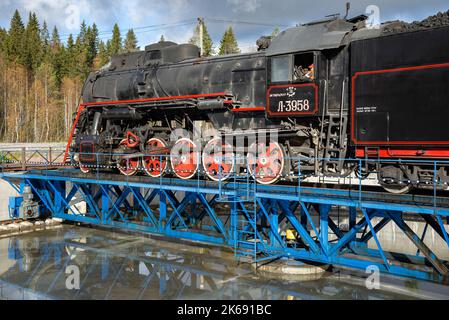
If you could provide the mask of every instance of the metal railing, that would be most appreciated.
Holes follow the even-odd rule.
[[[225,201],[230,190],[234,190],[239,199],[249,199],[261,188],[270,188],[274,190],[280,185],[287,185],[294,188],[300,198],[308,188],[318,187],[327,189],[330,185],[337,186],[339,190],[348,192],[352,198],[356,198],[361,202],[370,198],[372,190],[370,187],[379,187],[378,173],[375,169],[375,164],[392,165],[402,165],[409,162],[426,168],[429,173],[428,179],[424,181],[406,179],[397,182],[398,185],[409,186],[417,185],[426,186],[427,192],[413,199],[425,199],[426,205],[430,203],[437,209],[443,205],[449,206],[449,195],[443,191],[449,191],[448,181],[441,179],[439,172],[442,167],[449,167],[449,161],[439,160],[417,160],[385,159],[348,159],[292,157],[285,157],[285,161],[293,164],[289,172],[282,172],[278,182],[270,186],[261,185],[257,183],[254,175],[255,169],[250,170],[247,158],[242,156],[235,156],[231,159],[217,156],[219,163],[218,181],[213,181],[207,177],[206,173],[201,163],[201,157],[198,152],[197,157],[199,162],[191,173],[192,177],[184,182],[191,184],[194,183],[198,189],[202,188],[205,184],[214,185],[218,188],[220,200]],[[65,149],[56,147],[27,148],[22,147],[14,148],[0,148],[0,172],[15,170],[46,170],[62,168],[79,169],[79,163],[75,161],[72,154],[67,162],[63,162]],[[171,155],[151,155],[147,157],[159,158],[159,163],[166,163],[164,173],[156,177],[150,177],[146,172],[143,162],[139,159],[137,167],[125,166],[124,169],[136,169],[136,175],[120,176],[121,181],[134,181],[137,174],[141,180],[150,179],[153,183],[157,180],[160,185],[166,184],[168,179],[181,181],[169,163],[175,158]],[[134,158],[130,154],[106,153],[80,153],[81,158],[91,157],[93,161],[83,162],[82,166],[89,170],[87,176],[95,175],[98,179],[105,174],[118,174],[117,166],[104,164],[104,159],[124,157]],[[341,175],[333,174],[317,173],[303,169],[305,166],[309,166],[316,161],[322,163],[326,161],[345,161],[348,172]],[[233,172],[222,172],[222,164],[224,160],[233,162]],[[81,174],[76,170],[71,170],[69,174]],[[362,169],[372,167],[373,171],[366,172]],[[413,198],[409,195],[402,195],[406,198]],[[375,191],[383,191],[379,189]]]
[[[2,171],[17,169],[25,171],[29,168],[36,168],[40,167],[44,168],[64,166],[64,165],[71,165],[63,162],[64,161],[65,148],[48,146],[50,147],[14,147],[0,148],[0,167]]]

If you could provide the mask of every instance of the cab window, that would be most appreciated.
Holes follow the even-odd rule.
[[[314,59],[314,53],[305,53],[303,54],[298,54],[294,56],[294,60],[293,81],[296,82],[310,82],[314,81],[316,76],[315,72]]]
[[[276,57],[272,58],[271,63],[271,81],[272,83],[283,82],[291,82],[291,68],[292,70],[291,63],[291,56],[283,56],[279,57]]]

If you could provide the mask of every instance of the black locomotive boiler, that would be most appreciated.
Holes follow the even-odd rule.
[[[213,57],[200,57],[200,50],[195,45],[161,42],[148,46],[142,51],[113,57],[108,65],[89,75],[82,92],[83,102],[76,115],[68,148],[85,173],[94,167],[117,168],[123,175],[133,175],[140,171],[152,177],[169,174],[185,180],[201,174],[212,180],[226,180],[234,173],[249,171],[260,184],[272,184],[282,180],[292,181],[298,178],[299,166],[303,179],[321,175],[337,178],[355,175],[364,177],[375,171],[378,183],[391,192],[407,192],[412,188],[425,188],[437,178],[440,186],[447,187],[449,151],[449,86],[449,26],[443,26],[402,31],[395,23],[388,23],[376,28],[366,28],[364,15],[350,19],[334,18],[307,24],[284,31],[272,40],[268,47],[253,53]],[[207,140],[192,139],[197,122],[204,128],[214,128],[218,134]],[[257,135],[276,131],[277,140],[257,141]],[[186,129],[192,136],[170,139],[176,129]],[[244,148],[236,148],[237,141],[243,141]],[[234,157],[248,159],[242,162],[234,161]],[[436,165],[423,160],[440,160]],[[201,155],[194,150],[201,144]],[[193,151],[180,153],[181,148]]]

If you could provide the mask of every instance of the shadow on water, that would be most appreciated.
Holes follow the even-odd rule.
[[[389,299],[444,298],[449,297],[449,288],[440,285],[402,279],[395,279],[383,284],[380,290],[368,290],[365,285],[365,275],[351,275],[342,271],[335,273],[326,273],[316,279],[278,279],[256,274],[248,264],[237,264],[231,252],[215,247],[206,247],[199,244],[184,244],[152,239],[138,235],[133,235],[66,225],[59,228],[33,232],[0,239],[0,299],[7,299],[202,299],[259,299],[266,300],[289,299]]]

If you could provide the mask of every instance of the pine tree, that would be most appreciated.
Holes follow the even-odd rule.
[[[55,26],[52,32],[50,43],[50,52],[49,56],[51,57],[51,64],[54,71],[55,79],[55,85],[60,88],[64,74],[64,63],[66,63],[65,58],[65,52],[64,47],[61,43],[58,30]]]
[[[240,53],[240,48],[239,50],[238,44],[233,31],[232,27],[229,27],[225,32],[222,39],[220,44],[219,55],[235,54]]]
[[[72,51],[74,47],[74,43],[73,36],[74,35],[70,34],[67,41],[67,48],[70,53],[71,49]]]
[[[95,57],[97,56],[98,50],[99,41],[98,36],[98,30],[95,24],[91,27],[93,28],[89,27],[88,28],[86,32],[86,49],[85,47],[86,53],[86,60],[89,68],[93,67]]]
[[[198,23],[194,31],[193,35],[189,41],[190,44],[194,44],[198,46],[200,46],[200,28],[202,24],[203,30],[203,56],[210,56],[214,54],[213,47],[213,43],[206,26],[204,22],[205,21],[201,19]]]
[[[166,41],[164,35],[161,35],[160,42],[165,42]]]
[[[137,43],[138,44],[137,38],[132,28],[127,33],[126,38],[124,44],[124,52],[127,53],[134,52],[138,51]]]
[[[90,66],[88,64],[88,47],[86,42],[88,29],[84,30],[82,23],[81,30],[75,42],[74,48],[73,52],[74,52],[73,58],[74,67],[73,71],[75,76],[85,78],[88,74],[90,70]]]
[[[52,49],[52,50],[56,50],[61,46],[61,42],[58,30],[56,26],[55,26],[52,32],[52,35],[50,45]]]
[[[122,52],[123,48],[122,44],[122,40],[120,30],[117,24],[115,24],[113,28],[113,33],[112,38],[110,42],[110,47],[108,51],[111,56],[116,55]]]
[[[76,53],[76,49],[74,41],[73,36],[74,35],[70,34],[67,41],[67,44],[65,52],[63,59],[64,65],[63,70],[63,74],[69,76],[67,77],[72,78],[74,77],[76,73],[75,58]]]
[[[50,37],[46,21],[44,21],[42,27],[40,31],[40,37],[42,45],[42,51],[43,59],[45,60],[49,60],[50,58],[50,53],[51,49],[50,42]]]
[[[40,34],[41,40],[44,47],[48,47],[50,44],[50,37],[46,21],[44,21],[42,27]]]
[[[272,33],[271,36],[273,38],[277,37],[280,33],[280,29],[279,27],[275,27],[275,28]]]
[[[11,20],[9,32],[5,46],[6,48],[6,55],[9,61],[13,61],[15,60],[22,64],[25,62],[24,47],[25,42],[24,41],[25,28],[21,17],[18,11],[19,10],[15,10],[14,14]]]
[[[99,36],[99,31],[97,26],[95,23],[92,26],[91,40],[91,45],[94,49],[95,47],[95,53],[98,54],[98,50],[100,41]]]
[[[4,53],[6,51],[6,47],[7,37],[8,35],[6,30],[2,28],[0,28],[0,53]]]
[[[80,27],[79,39],[82,44],[85,45],[87,44],[86,38],[87,34],[87,27],[85,21],[83,20]]]
[[[100,66],[101,67],[105,65],[109,62],[110,56],[108,49],[108,45],[101,41],[99,45],[98,60],[99,60],[98,62]]]
[[[43,57],[43,50],[41,38],[41,32],[39,27],[39,23],[37,17],[35,13],[30,13],[28,22],[27,26],[25,30],[25,66],[30,70],[35,70],[39,67]]]

